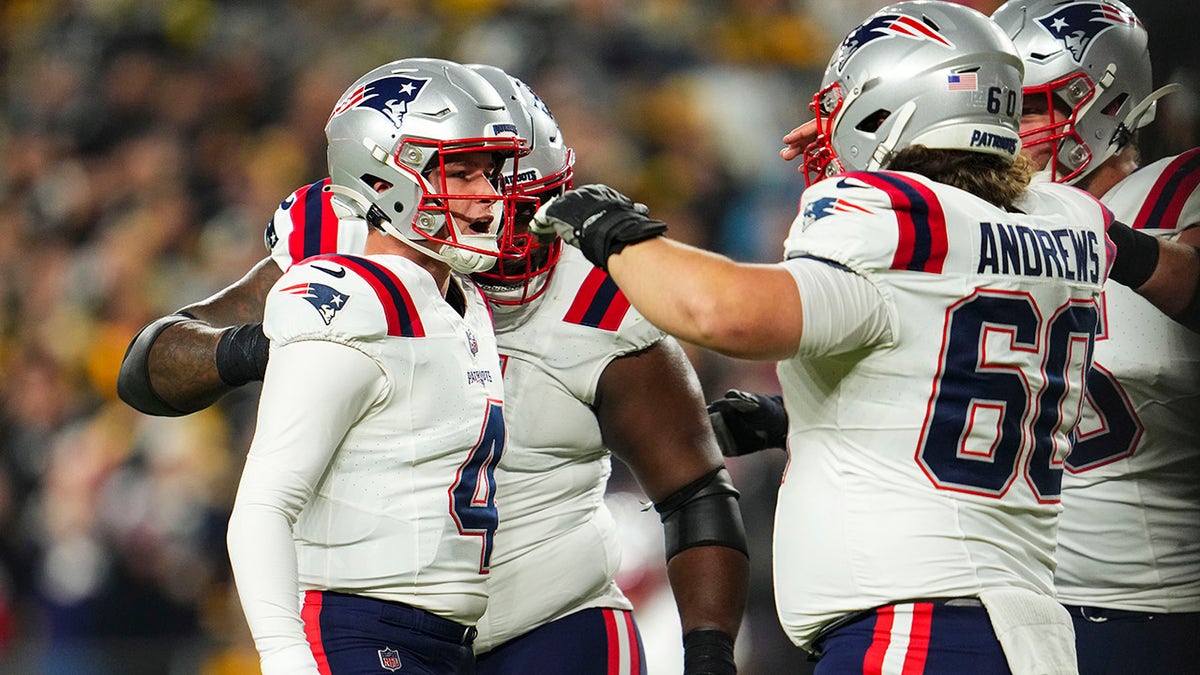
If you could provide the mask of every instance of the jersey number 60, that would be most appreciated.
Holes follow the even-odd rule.
[[[947,313],[940,363],[915,457],[935,487],[989,497],[1002,498],[1022,472],[1039,503],[1057,502],[1061,491],[1062,467],[1080,412],[1085,376],[1091,364],[1098,311],[1094,301],[1071,301],[1044,318],[1034,298],[1027,293],[980,291],[952,306]]]

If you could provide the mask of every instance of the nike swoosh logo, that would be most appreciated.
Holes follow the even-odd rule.
[[[848,179],[839,179],[836,186],[843,189],[846,188],[859,188],[864,186],[860,183],[851,183],[846,180]]]
[[[289,195],[286,199],[281,202],[280,207],[281,210],[285,210],[289,209],[291,205],[295,203],[295,194]]]
[[[315,269],[330,275],[336,278],[343,278],[346,274],[346,269],[343,267],[333,270],[322,267],[312,263],[311,267]]]

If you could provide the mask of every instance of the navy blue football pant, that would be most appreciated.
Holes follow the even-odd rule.
[[[982,604],[974,597],[949,600],[920,601],[884,606],[857,616],[819,640],[817,645],[820,657],[813,672],[817,675],[1008,675],[1010,671],[1004,653]]]
[[[631,613],[623,610],[594,608],[580,611],[539,627],[492,650],[477,657],[477,672],[481,675],[509,675],[517,673],[529,673],[537,675],[646,675],[647,667],[642,641]]]
[[[322,675],[379,675],[394,671],[407,675],[467,675],[474,672],[474,658],[471,646],[476,630],[408,605],[359,596],[329,592],[307,591],[301,613],[306,634]]]
[[[1089,607],[1066,606],[1073,620],[1076,637],[1076,649],[1081,675],[1124,675],[1142,673],[1161,675],[1172,675],[1200,672],[1200,613],[1155,614]]]

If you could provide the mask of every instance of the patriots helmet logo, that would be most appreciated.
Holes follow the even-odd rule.
[[[951,48],[955,46],[946,36],[936,29],[912,17],[895,14],[876,15],[858,27],[845,38],[839,47],[836,59],[836,71],[842,71],[848,59],[866,44],[880,38],[901,37],[917,40],[927,40]]]
[[[823,197],[812,201],[806,206],[803,212],[804,223],[805,227],[823,218],[839,213],[872,213],[869,210],[837,197]]]
[[[349,296],[327,285],[309,282],[297,284],[283,288],[279,291],[300,297],[306,300],[317,310],[325,324],[329,325],[338,311],[343,307]]]
[[[1081,63],[1086,52],[1093,40],[1102,32],[1113,27],[1128,25],[1140,25],[1140,21],[1133,15],[1114,5],[1097,3],[1073,3],[1061,7],[1050,14],[1035,20],[1070,52],[1075,62]]]
[[[398,650],[390,647],[378,650],[378,654],[381,667],[389,671],[394,672],[401,668],[400,654]]]
[[[400,75],[393,75],[368,82],[350,92],[335,108],[331,115],[331,119],[350,110],[364,108],[375,110],[389,119],[395,127],[399,128],[409,106],[417,97],[429,81],[429,78],[418,78]]]

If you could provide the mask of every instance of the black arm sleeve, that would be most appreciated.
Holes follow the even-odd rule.
[[[149,415],[174,417],[189,414],[171,406],[156,393],[151,385],[148,366],[148,358],[154,343],[167,328],[183,321],[194,319],[192,315],[181,312],[162,317],[143,327],[131,342],[126,351],[118,374],[117,393],[121,400],[135,409]]]

